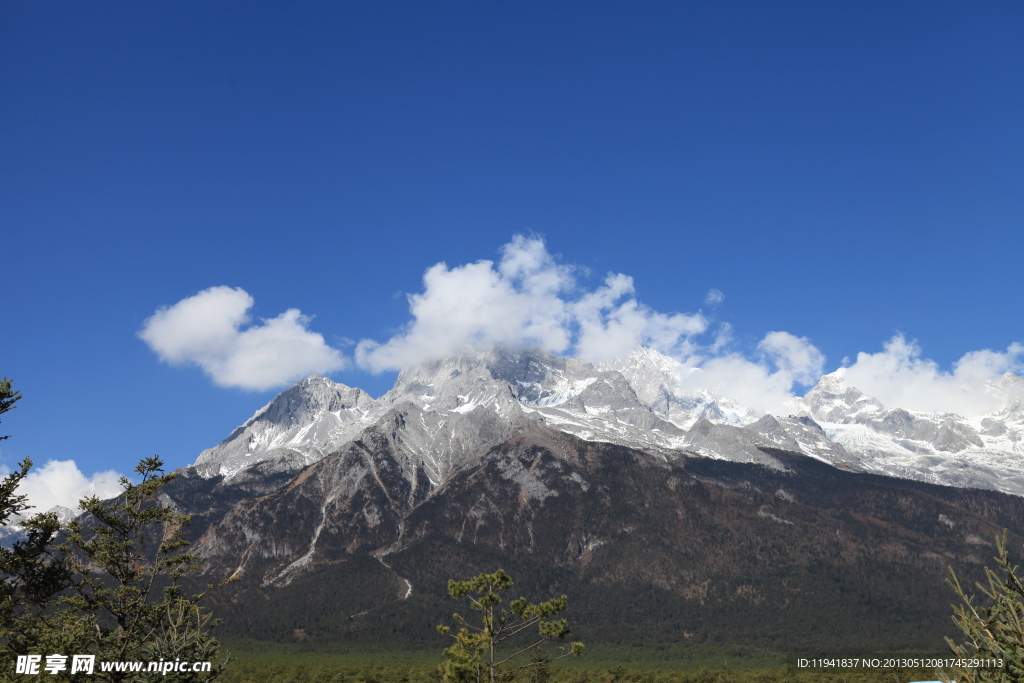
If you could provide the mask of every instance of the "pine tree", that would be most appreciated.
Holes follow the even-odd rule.
[[[954,571],[950,568],[950,578],[946,580],[963,604],[954,608],[954,621],[967,638],[967,642],[959,643],[946,639],[955,657],[965,659],[998,660],[1003,663],[1003,667],[952,667],[945,680],[954,680],[960,683],[1011,683],[1024,680],[1024,585],[1018,575],[1019,567],[1011,563],[1006,548],[1006,533],[996,539],[997,553],[995,557],[998,572],[986,567],[987,586],[977,583],[977,587],[991,604],[987,606],[978,605],[974,596],[967,595]]]
[[[14,657],[24,654],[94,655],[97,661],[169,661],[212,662],[212,672],[169,672],[160,676],[167,682],[208,681],[223,672],[228,660],[219,656],[220,645],[210,631],[218,622],[204,606],[207,591],[189,595],[182,584],[199,570],[198,558],[187,552],[188,542],[181,533],[190,518],[157,500],[161,488],[175,477],[163,472],[163,462],[156,456],[143,459],[135,470],[140,484],[121,477],[122,494],[108,502],[93,496],[79,502],[86,515],[62,528],[55,515],[43,513],[19,522],[25,537],[9,549],[0,547],[0,681],[14,675]],[[17,494],[17,487],[30,470],[31,460],[25,459],[18,470],[0,481],[0,525],[22,517],[28,506],[25,496]],[[98,665],[92,675],[61,673],[52,680],[106,680],[111,683],[152,678],[152,674],[100,670]],[[0,413],[7,412],[20,397],[7,380],[0,384]]]
[[[0,680],[9,672],[14,671],[14,658],[20,654],[32,654],[60,646],[62,639],[46,626],[46,615],[55,608],[61,591],[67,587],[70,579],[70,569],[64,558],[54,552],[53,542],[59,530],[59,521],[55,515],[43,513],[21,522],[21,531],[25,535],[10,548],[0,547]],[[26,458],[20,465],[19,470],[5,477],[0,486],[0,526],[18,518],[29,508],[24,496],[15,494],[17,486],[30,470],[31,460]]]
[[[163,462],[156,456],[143,459],[135,469],[142,481],[137,485],[122,476],[122,495],[109,502],[90,496],[79,503],[88,516],[85,522],[72,521],[64,531],[65,539],[60,548],[63,556],[70,559],[70,592],[60,598],[60,609],[53,621],[56,628],[79,633],[75,646],[85,654],[97,654],[97,660],[120,661],[188,660],[213,662],[212,673],[172,673],[161,678],[170,681],[210,680],[221,673],[228,661],[219,659],[219,641],[209,633],[218,621],[202,606],[207,593],[187,594],[181,581],[199,570],[198,558],[186,551],[188,544],[181,532],[190,518],[157,501],[159,490],[175,476],[163,472]],[[133,678],[130,674],[107,672],[106,677],[112,683]]]
[[[6,677],[14,670],[13,661],[18,654],[27,654],[49,646],[52,635],[45,627],[45,614],[53,608],[61,591],[68,585],[70,574],[67,562],[53,552],[53,541],[59,529],[59,522],[54,514],[41,514],[23,521],[24,513],[30,508],[26,496],[17,493],[18,486],[31,470],[32,461],[25,457],[17,470],[0,480],[0,526],[6,526],[16,521],[20,521],[24,537],[8,548],[0,546],[0,677]],[[22,394],[12,389],[10,380],[5,377],[0,383],[0,415],[14,409]],[[10,438],[3,435],[0,440]]]
[[[21,399],[21,395],[19,391],[12,390],[11,385],[11,381],[6,376],[0,383],[0,414],[6,413],[16,407],[14,404]],[[9,435],[5,436],[0,436],[0,440],[8,439]]]
[[[498,606],[503,603],[499,593],[514,586],[511,577],[501,569],[492,574],[481,574],[467,581],[448,581],[448,593],[455,598],[468,597],[470,609],[479,612],[478,623],[472,623],[456,612],[452,617],[462,627],[453,635],[449,626],[437,626],[438,631],[454,639],[455,643],[444,651],[446,660],[438,669],[445,682],[468,681],[495,683],[511,679],[519,671],[530,669],[546,674],[546,663],[567,656],[579,656],[584,648],[582,643],[574,642],[567,648],[561,646],[559,655],[549,658],[540,649],[552,639],[563,639],[571,633],[566,619],[550,620],[568,607],[568,598],[564,595],[539,604],[530,604],[522,597],[511,600],[506,611]],[[522,658],[529,653],[541,654],[522,664]],[[509,654],[502,650],[517,640],[520,644],[509,648]],[[530,633],[536,625],[536,634]]]

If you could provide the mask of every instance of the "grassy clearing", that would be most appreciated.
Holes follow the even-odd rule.
[[[834,672],[799,671],[782,663],[785,655],[754,650],[744,651],[736,648],[716,650],[709,648],[666,652],[633,648],[596,647],[590,649],[578,661],[552,664],[547,671],[520,675],[516,683],[900,683],[937,679],[933,671],[856,671]],[[235,660],[221,679],[224,683],[438,683],[436,668],[441,659],[439,652],[390,650],[330,651],[305,649],[301,646],[239,641],[228,645]]]

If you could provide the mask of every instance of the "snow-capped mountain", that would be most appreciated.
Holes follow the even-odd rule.
[[[296,469],[319,460],[339,445],[351,439],[366,426],[367,419],[376,407],[376,402],[362,390],[335,383],[324,378],[313,376],[300,381],[276,397],[215,447],[202,452],[193,467],[203,476],[235,474],[256,464],[268,461],[282,470]]]
[[[756,409],[744,406],[734,398],[714,395],[706,389],[683,389],[683,380],[686,376],[701,372],[696,368],[685,367],[679,361],[648,348],[640,348],[623,358],[601,364],[601,369],[621,372],[638,396],[658,414],[687,430],[698,418],[705,418],[717,423],[725,423],[741,426],[759,419],[764,413]]]
[[[824,377],[799,403],[801,410],[819,423],[831,441],[860,456],[863,470],[942,484],[998,490],[1024,496],[1024,417],[1021,413],[1019,396],[991,415],[971,418],[949,413],[930,413],[885,406],[846,383],[845,371],[841,369]],[[999,381],[999,387],[1011,398],[1022,379],[1007,372]]]
[[[707,391],[687,391],[694,377],[673,360],[647,350],[602,367],[537,351],[494,348],[463,353],[408,369],[380,399],[318,376],[302,380],[277,397],[165,487],[163,501],[194,517],[186,532],[207,575],[238,578],[223,606],[234,635],[289,640],[297,630],[327,642],[364,637],[378,646],[398,638],[396,623],[416,631],[444,601],[446,580],[500,567],[539,581],[551,591],[581,596],[584,622],[622,643],[636,625],[676,643],[681,622],[703,641],[729,631],[750,642],[770,624],[769,637],[802,647],[851,647],[850,630],[834,617],[837,603],[869,605],[856,632],[883,633],[886,644],[921,648],[940,639],[948,623],[948,599],[928,586],[941,586],[949,565],[971,577],[979,575],[991,539],[1007,528],[1014,548],[1024,542],[1024,494],[1019,465],[1020,406],[1016,404],[978,420],[888,408],[846,384],[842,372],[828,377],[781,415],[765,413]],[[909,478],[977,487],[942,487]],[[615,610],[606,609],[609,596],[619,596]]]
[[[234,476],[257,464],[279,471],[301,468],[358,438],[363,430],[373,425],[390,434],[405,453],[423,463],[430,481],[438,485],[458,466],[505,439],[526,421],[535,420],[587,439],[674,449],[685,446],[685,431],[657,416],[633,391],[620,373],[601,371],[582,360],[564,360],[540,351],[512,351],[498,346],[483,352],[470,352],[412,368],[400,374],[393,389],[375,401],[359,390],[318,377],[304,379],[274,399],[217,446],[202,453],[194,466],[202,476]]]
[[[944,484],[993,489],[1024,496],[1024,414],[1019,397],[992,415],[969,419],[953,414],[924,413],[887,406],[847,385],[843,370],[825,376],[805,397],[795,400],[786,415],[772,415],[705,390],[684,389],[683,377],[695,371],[651,349],[641,349],[620,360],[596,366],[580,359],[562,359],[539,350],[517,350],[496,346],[483,351],[472,350],[402,371],[393,389],[376,400],[360,390],[317,377],[305,378],[278,396],[217,446],[202,453],[193,468],[202,476],[235,477],[258,464],[264,473],[298,470],[362,438],[370,427],[392,441],[410,474],[420,466],[433,487],[440,485],[456,470],[533,422],[591,441],[602,441],[661,454],[676,452],[782,467],[767,449],[780,449],[807,455],[837,467]],[[1022,379],[1009,373],[1000,381],[1011,389]]]

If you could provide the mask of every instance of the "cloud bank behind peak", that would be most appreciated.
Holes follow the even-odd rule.
[[[632,277],[611,272],[597,288],[585,289],[575,268],[556,263],[541,239],[518,236],[503,248],[499,263],[486,260],[451,268],[440,262],[425,271],[423,292],[408,296],[412,319],[403,330],[383,343],[364,338],[356,347],[355,358],[357,365],[372,372],[396,371],[429,359],[451,354],[466,346],[483,347],[495,344],[538,347],[556,354],[569,354],[597,362],[623,355],[642,345],[673,355],[687,352],[694,336],[705,332],[709,323],[701,313],[659,313],[637,301]]]
[[[518,235],[502,247],[498,261],[484,260],[450,267],[442,261],[426,269],[419,292],[408,295],[410,319],[390,339],[361,339],[350,359],[310,329],[311,319],[295,309],[253,324],[248,314],[254,303],[251,296],[241,288],[212,287],[153,313],[138,334],[165,363],[197,365],[221,386],[258,390],[280,387],[311,373],[326,374],[352,366],[374,373],[399,370],[472,347],[481,348],[495,344],[536,348],[597,363],[623,357],[639,347],[649,347],[678,361],[679,387],[737,401],[748,407],[771,412],[788,409],[798,387],[814,385],[825,371],[826,357],[808,338],[779,330],[768,332],[751,351],[739,349],[726,322],[713,326],[703,312],[660,312],[639,301],[632,277],[610,272],[596,284],[588,283],[584,269],[558,262],[540,238]],[[1024,382],[1000,382],[1005,373],[1020,375],[1024,367],[1024,346],[1015,342],[1004,351],[983,350],[966,353],[948,373],[923,355],[920,345],[897,334],[876,353],[861,352],[843,371],[846,383],[892,407],[975,415],[988,414],[1019,398]],[[726,298],[720,290],[711,289],[703,303],[713,308]]]

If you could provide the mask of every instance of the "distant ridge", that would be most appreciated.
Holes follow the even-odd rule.
[[[596,366],[578,359],[565,360],[539,350],[516,350],[497,346],[481,351],[472,351],[405,370],[389,392],[375,401],[365,392],[315,376],[298,382],[268,404],[214,448],[204,451],[193,466],[202,476],[234,476],[257,464],[288,472],[308,465],[355,439],[366,427],[403,415],[402,441],[422,459],[428,476],[436,485],[475,452],[506,437],[509,425],[532,419],[580,438],[657,451],[671,450],[742,462],[772,462],[759,448],[776,447],[808,455],[842,468],[956,486],[991,489],[1024,496],[1024,414],[1019,399],[989,415],[969,419],[955,414],[929,413],[885,406],[846,383],[843,369],[824,377],[802,398],[795,399],[784,415],[771,415],[704,391],[683,391],[680,376],[685,371],[676,360],[643,347],[622,360]],[[1022,381],[1009,373],[999,381],[1008,386]]]

